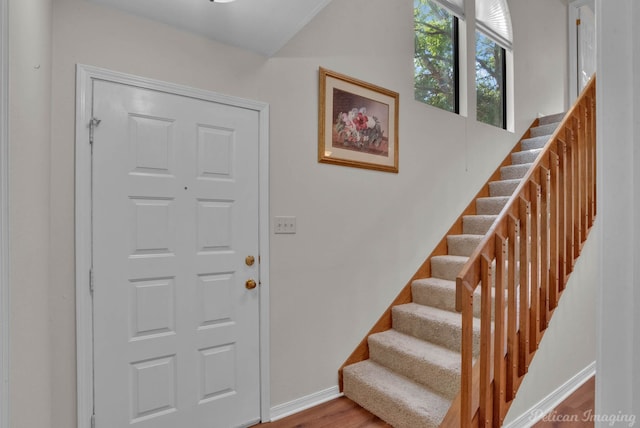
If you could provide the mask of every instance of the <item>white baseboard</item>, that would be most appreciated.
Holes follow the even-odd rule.
[[[543,417],[551,412],[561,403],[581,386],[595,374],[596,368],[596,362],[594,361],[561,386],[520,416],[503,428],[525,428],[530,427],[539,421],[543,419]]]
[[[296,399],[286,403],[280,404],[271,408],[271,421],[275,421],[299,412],[323,403],[339,397],[343,394],[339,390],[337,384],[336,386]]]

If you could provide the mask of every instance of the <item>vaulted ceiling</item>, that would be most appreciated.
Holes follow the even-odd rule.
[[[159,21],[221,42],[249,50],[267,56],[272,56],[281,48],[320,11],[332,0],[237,0],[230,3],[220,3],[209,0],[89,0],[93,2],[119,9],[129,13]]]

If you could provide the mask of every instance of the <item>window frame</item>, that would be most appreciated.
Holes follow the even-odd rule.
[[[477,36],[478,33],[485,37],[495,44],[500,50],[502,59],[500,67],[500,85],[502,89],[501,94],[501,110],[502,108],[501,126],[496,125],[478,119],[478,104],[476,103],[476,121],[501,129],[508,130],[508,96],[507,61],[507,55],[508,49],[503,46],[503,44],[498,41],[493,37],[482,29],[476,26],[475,30],[476,38],[476,43],[474,48],[476,61],[477,62],[478,51]],[[475,77],[476,85],[475,89],[476,95],[476,101],[478,97],[477,78],[477,70],[475,70],[476,78]]]
[[[453,62],[452,60],[453,100],[453,110],[446,109],[417,98],[415,96],[416,89],[415,86],[415,65],[414,68],[414,99],[420,103],[459,115],[461,103],[460,98],[460,86],[460,61],[460,19],[464,19],[459,16],[459,12],[454,10],[446,1],[432,0],[428,0],[432,3],[448,12],[452,18],[451,32],[452,54]],[[415,26],[414,28],[414,36],[415,34]],[[414,49],[414,56],[415,54],[415,47]]]
[[[454,113],[460,115],[460,44],[459,19],[456,15],[452,13],[453,19],[452,33],[453,55],[453,63],[454,95]]]

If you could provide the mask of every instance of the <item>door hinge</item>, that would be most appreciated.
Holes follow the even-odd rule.
[[[95,428],[95,414],[93,414],[91,415],[90,424],[91,428]]]
[[[94,117],[90,120],[89,127],[89,133],[90,131],[89,138],[89,143],[93,145],[94,137],[94,131],[97,126],[101,123],[101,120]]]
[[[579,26],[581,25],[581,21],[580,19],[576,19],[576,25]]]
[[[92,296],[94,292],[94,275],[92,267],[89,272],[89,289]]]

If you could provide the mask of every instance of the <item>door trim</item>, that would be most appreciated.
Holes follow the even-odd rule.
[[[0,428],[9,428],[9,289],[9,251],[8,202],[9,198],[8,173],[9,169],[8,128],[9,121],[8,96],[8,24],[9,26],[7,0],[0,0]]]
[[[92,249],[91,234],[91,147],[89,143],[89,124],[92,114],[93,81],[100,80],[129,85],[228,105],[256,111],[259,115],[259,200],[260,300],[259,304],[260,330],[260,410],[262,422],[270,420],[269,301],[269,116],[269,105],[264,103],[127,74],[90,66],[78,64],[76,68],[76,115],[75,168],[76,304],[77,382],[77,428],[90,428],[94,408],[93,385],[93,315],[89,273],[92,265],[91,254]]]

